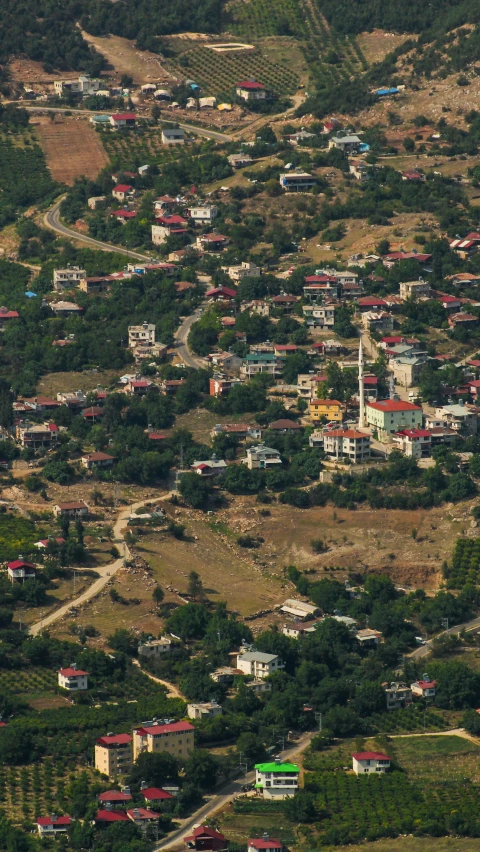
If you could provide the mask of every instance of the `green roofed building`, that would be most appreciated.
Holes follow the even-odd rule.
[[[278,758],[273,762],[263,763],[255,765],[256,775],[256,781],[255,785],[256,789],[263,792],[263,797],[267,799],[283,799],[294,795],[298,790],[299,766],[295,764],[287,762],[283,762]]]

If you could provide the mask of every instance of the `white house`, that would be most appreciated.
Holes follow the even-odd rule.
[[[254,80],[248,80],[237,83],[236,88],[236,96],[246,101],[263,100],[266,98],[266,91],[263,84]]]
[[[411,691],[414,696],[432,699],[435,698],[436,690],[436,681],[432,680],[425,674],[423,678],[411,684]]]
[[[361,753],[352,754],[352,766],[353,770],[356,775],[380,773],[385,773],[390,767],[390,757],[382,753],[370,752],[359,752]]]
[[[287,173],[283,173],[279,175],[280,186],[286,191],[295,191],[293,192],[310,190],[317,182],[315,177],[309,173],[301,172],[289,172]]]
[[[218,208],[214,205],[200,205],[198,206],[189,208],[187,212],[188,217],[197,223],[202,224],[209,224],[215,219],[218,214]]]
[[[335,305],[303,305],[302,310],[307,326],[323,328],[333,328],[335,321]]]
[[[270,838],[267,833],[264,833],[262,838],[252,838],[248,839],[248,845],[247,852],[282,852],[283,848],[282,842],[276,838]]]
[[[237,668],[244,674],[251,675],[257,679],[263,679],[278,671],[283,669],[284,665],[277,655],[254,651],[240,652],[237,658]]]
[[[7,575],[11,583],[21,582],[22,583],[29,579],[35,579],[35,565],[20,558],[9,563],[7,567]]]
[[[276,758],[273,762],[267,763],[263,763],[255,765],[256,777],[255,788],[262,793],[264,798],[269,799],[284,799],[294,795],[298,790],[299,768],[297,764],[287,762],[283,762],[280,758]]]
[[[267,447],[262,444],[248,448],[246,451],[246,458],[241,460],[250,470],[255,469],[270,469],[282,464],[281,456],[279,451],[275,449]]]
[[[76,665],[72,665],[71,667],[63,668],[58,671],[58,686],[71,692],[88,689],[88,672],[77,669]]]
[[[58,834],[62,834],[66,833],[72,822],[71,818],[68,815],[60,816],[53,814],[51,816],[45,817],[40,817],[36,819],[38,833],[42,837],[54,837]]]
[[[239,282],[245,278],[257,278],[261,276],[263,269],[252,262],[244,261],[239,265],[226,267],[222,267],[222,270],[235,282]]]
[[[54,290],[61,291],[67,288],[78,286],[79,282],[86,277],[86,270],[76,266],[67,266],[66,268],[60,269],[54,269],[53,274],[53,282]]]
[[[184,144],[185,140],[185,131],[181,128],[163,128],[161,136],[162,136],[162,143],[165,145]]]

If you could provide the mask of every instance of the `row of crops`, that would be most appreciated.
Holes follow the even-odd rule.
[[[218,53],[204,46],[198,46],[181,55],[181,61],[182,69],[200,85],[203,93],[214,95],[223,95],[230,100],[235,86],[241,80],[252,78],[258,80],[278,95],[286,95],[294,93],[298,86],[298,80],[295,74],[284,66],[274,63],[261,54],[258,50],[242,51],[235,53]]]
[[[480,538],[469,539],[465,538],[461,538],[456,542],[450,565],[445,564],[443,568],[443,574],[446,581],[447,588],[456,589],[462,588],[466,583],[475,585],[480,583]]]
[[[47,760],[42,763],[37,763],[19,768],[0,766],[0,806],[16,823],[22,820],[31,820],[42,815],[47,815],[63,807],[66,803],[65,796],[66,772],[64,762]]]
[[[247,3],[240,0],[230,6],[231,22],[230,27],[236,35],[246,40],[251,40],[278,35],[294,35],[305,42],[309,65],[312,75],[323,83],[330,84],[351,78],[360,71],[366,69],[367,63],[356,40],[341,37],[330,28],[317,7],[316,0],[281,0],[273,5],[266,0],[251,0]]]
[[[20,694],[29,693],[29,694],[50,692],[54,691],[57,685],[57,674],[49,669],[43,668],[30,668],[26,669],[15,670],[15,672],[7,671],[0,672],[0,694],[4,694],[8,692],[14,694]]]
[[[155,162],[159,167],[178,158],[180,152],[162,144],[160,129],[152,130],[145,130],[141,127],[124,133],[112,134],[108,132],[102,133],[102,143],[109,157],[112,166],[118,169],[127,166],[131,168]]]

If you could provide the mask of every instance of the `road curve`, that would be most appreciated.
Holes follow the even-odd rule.
[[[44,225],[62,236],[81,242],[96,249],[109,252],[113,252],[125,255],[133,260],[148,261],[152,259],[146,255],[122,247],[99,241],[93,238],[79,233],[63,225],[60,220],[60,207],[63,197],[53,205],[46,213],[43,219]]]
[[[192,325],[200,318],[201,312],[200,308],[187,317],[179,327],[175,334],[175,339],[177,343],[177,353],[179,358],[186,365],[195,369],[205,369],[207,362],[203,359],[196,356],[192,353],[188,346],[188,336]]]
[[[80,606],[97,595],[124,564],[124,559],[130,557],[130,553],[124,539],[123,531],[132,512],[148,504],[167,499],[174,492],[169,492],[158,497],[145,500],[132,504],[120,510],[113,528],[115,542],[123,544],[124,555],[113,562],[99,568],[96,572],[100,575],[89,588],[76,598],[69,601],[39,621],[29,626],[29,635],[34,636],[38,635],[51,624],[66,615],[71,608]]]
[[[408,656],[413,659],[422,658],[428,655],[432,648],[432,644],[434,640],[443,636],[459,635],[464,630],[467,632],[480,631],[480,616],[470,621],[460,624],[441,632],[431,639],[427,641],[425,645],[419,646]]]
[[[155,852],[183,847],[183,836],[191,833],[196,825],[203,822],[227,804],[241,792],[242,785],[250,783],[255,780],[255,773],[251,772],[246,776],[225,785],[219,793],[212,796],[209,801],[181,823],[180,827],[175,830],[153,847]],[[315,731],[303,735],[293,747],[279,753],[283,758],[290,760],[305,750],[310,745],[311,739],[319,733]]]

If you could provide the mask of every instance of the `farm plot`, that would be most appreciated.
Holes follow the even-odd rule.
[[[28,694],[29,696],[34,695],[44,695],[55,691],[57,683],[57,676],[55,672],[44,668],[30,668],[26,669],[21,669],[14,672],[4,671],[0,672],[0,694],[4,694],[7,692],[17,695]]]
[[[298,88],[298,77],[287,68],[269,61],[259,50],[243,51],[236,53],[217,53],[204,46],[197,46],[181,55],[179,62],[182,68],[201,86],[204,91],[214,95],[222,94],[228,97],[232,97],[232,91],[240,80],[252,78],[258,80],[277,94],[292,94]]]
[[[37,130],[46,158],[48,167],[53,178],[60,182],[72,185],[77,177],[85,176],[90,179],[95,179],[100,171],[108,164],[108,157],[103,147],[100,135],[84,119],[67,117],[51,121],[45,117],[38,122]]]
[[[155,163],[160,166],[178,158],[180,153],[162,145],[160,128],[152,130],[144,130],[140,128],[136,130],[123,133],[114,133],[104,132],[101,136],[104,148],[107,152],[112,166],[116,168],[137,167],[143,164]]]
[[[65,798],[65,785],[69,782],[64,763],[60,761],[47,760],[44,762],[22,767],[0,767],[0,806],[13,821],[18,824],[25,820],[34,820],[37,816],[50,814],[56,811],[62,811],[66,803]]]

